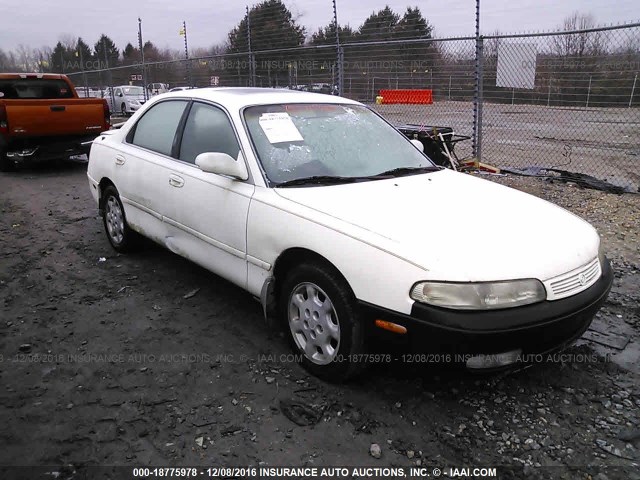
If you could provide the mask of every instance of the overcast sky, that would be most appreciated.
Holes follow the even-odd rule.
[[[224,41],[229,30],[243,18],[246,2],[189,0],[116,0],[89,2],[85,0],[30,0],[24,3],[15,1],[2,0],[0,8],[0,47],[6,51],[15,49],[20,43],[32,47],[53,46],[64,35],[83,38],[92,47],[102,33],[109,35],[121,50],[128,42],[137,43],[137,18],[142,17],[144,41],[149,40],[161,48],[183,48],[183,39],[177,34],[183,20],[187,21],[189,47],[209,47]],[[481,0],[481,30],[487,34],[499,31],[506,33],[555,29],[571,12],[591,13],[598,23],[628,23],[640,20],[640,1],[633,0]],[[435,29],[437,36],[469,36],[474,34],[475,0],[407,0],[369,1],[337,0],[339,22],[357,28],[369,14],[388,5],[401,14],[407,6],[418,6]],[[332,17],[332,0],[284,0],[310,33],[330,22]]]

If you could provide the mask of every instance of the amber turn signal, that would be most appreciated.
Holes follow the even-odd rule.
[[[375,321],[375,325],[380,328],[390,331],[394,333],[403,334],[407,334],[407,330],[404,326],[384,320],[378,319]]]

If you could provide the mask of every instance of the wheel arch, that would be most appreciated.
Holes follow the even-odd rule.
[[[104,208],[104,198],[103,194],[106,189],[110,186],[112,186],[117,189],[112,181],[107,177],[103,177],[100,181],[98,185],[99,210],[102,215]]]
[[[348,281],[344,275],[336,265],[324,256],[310,249],[301,247],[292,247],[281,252],[274,263],[273,274],[266,282],[261,296],[265,317],[268,321],[277,315],[278,307],[278,300],[282,283],[288,272],[296,266],[306,262],[313,262],[323,266],[329,269],[338,275],[349,287],[353,291]]]

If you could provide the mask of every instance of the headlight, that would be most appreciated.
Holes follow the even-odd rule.
[[[426,282],[420,282],[413,287],[410,293],[411,298],[420,302],[446,308],[465,310],[479,310],[508,308],[535,303],[546,299],[546,291],[542,283],[535,279],[494,282],[468,283]]]

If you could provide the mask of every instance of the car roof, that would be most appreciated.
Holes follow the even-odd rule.
[[[360,103],[346,98],[317,93],[305,92],[295,90],[271,88],[237,87],[207,87],[166,93],[161,98],[187,96],[216,102],[231,109],[237,109],[252,105],[265,105],[283,103],[317,103],[350,104],[359,105]]]

